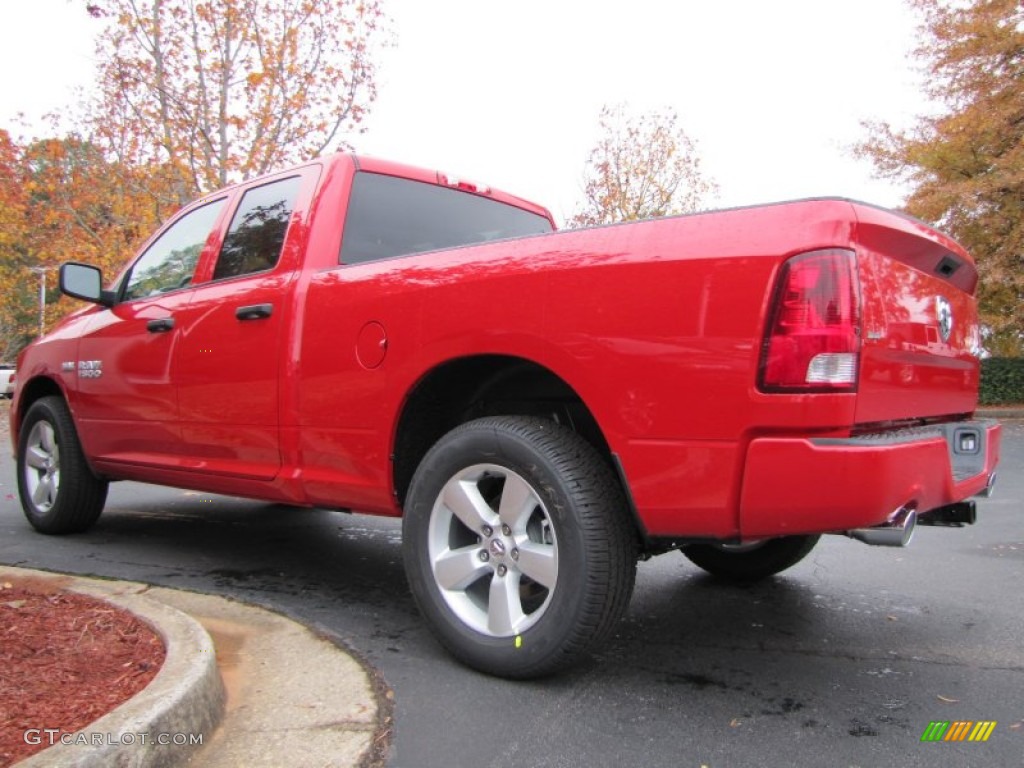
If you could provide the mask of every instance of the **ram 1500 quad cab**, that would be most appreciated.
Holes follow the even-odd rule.
[[[132,480],[307,506],[403,517],[404,563],[413,595],[439,641],[469,666],[507,677],[537,677],[576,660],[610,631],[628,606],[638,558],[677,549],[700,567],[725,578],[756,579],[778,573],[804,558],[822,534],[844,534],[874,544],[906,545],[915,524],[959,526],[975,521],[974,496],[991,489],[999,452],[999,425],[975,420],[980,351],[975,264],[957,243],[913,219],[844,199],[816,199],[555,233],[550,213],[529,202],[444,175],[374,159],[339,154],[210,194],[174,215],[106,287],[98,269],[74,262],[61,268],[62,292],[91,302],[21,354],[11,416],[20,497],[29,522],[44,534],[82,531],[98,520],[111,480]]]

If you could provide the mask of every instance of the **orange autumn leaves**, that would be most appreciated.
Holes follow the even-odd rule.
[[[37,334],[39,321],[38,274],[31,271],[74,260],[100,265],[109,279],[160,222],[188,201],[213,190],[327,152],[348,148],[376,96],[374,51],[389,40],[379,0],[220,0],[216,3],[186,3],[179,0],[96,0],[82,6],[86,24],[103,24],[97,36],[97,79],[93,90],[69,121],[76,129],[58,138],[17,140],[0,130],[0,359],[7,361]],[[47,272],[47,327],[75,306],[56,296],[56,271]]]
[[[0,338],[0,357],[10,361],[16,352],[39,332],[39,274],[31,269],[46,268],[47,300],[45,323],[47,327],[72,308],[72,304],[60,301],[56,291],[56,266],[65,261],[83,261],[101,266],[109,276],[114,274],[132,248],[168,211],[143,191],[150,180],[146,170],[126,168],[106,161],[96,147],[77,139],[45,139],[18,145],[6,131],[0,131]]]
[[[968,3],[954,3],[947,0],[912,0],[922,19],[921,40],[915,54],[922,66],[928,95],[944,108],[936,115],[919,118],[913,127],[901,131],[884,122],[866,124],[871,136],[858,147],[858,153],[872,162],[881,176],[909,181],[913,189],[904,207],[910,214],[939,225],[966,246],[977,261],[981,278],[979,294],[981,317],[988,331],[983,345],[996,356],[1024,355],[1024,7],[1019,0],[974,0]]]
[[[387,39],[381,8],[376,0],[227,0],[214,3],[184,3],[179,0],[106,0],[102,11],[115,22],[100,33],[99,95],[93,105],[90,129],[96,142],[127,164],[166,163],[179,175],[173,188],[180,204],[201,193],[336,149],[349,147],[348,138],[361,130],[362,120],[376,96],[373,50]]]

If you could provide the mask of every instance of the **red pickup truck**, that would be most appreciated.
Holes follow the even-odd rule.
[[[11,419],[21,501],[29,522],[44,534],[83,531],[100,516],[110,480],[134,480],[306,506],[403,516],[403,548],[410,589],[439,640],[465,663],[500,676],[527,677],[548,673],[578,658],[611,629],[628,605],[638,558],[676,549],[710,573],[735,580],[768,577],[800,561],[823,533],[841,533],[875,544],[906,545],[916,524],[959,526],[975,521],[973,497],[992,488],[999,451],[999,426],[974,420],[979,370],[975,264],[958,244],[915,220],[841,198],[809,200],[556,233],[548,211],[520,199],[431,171],[340,154],[214,193],[185,208],[158,231],[107,289],[95,267],[66,263],[59,277],[63,293],[91,302],[21,354]]]

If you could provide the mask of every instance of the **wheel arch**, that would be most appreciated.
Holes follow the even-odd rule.
[[[25,383],[19,385],[19,393],[12,423],[12,441],[16,452],[18,443],[18,436],[26,414],[33,404],[41,398],[53,395],[63,398],[70,405],[66,392],[58,381],[48,376],[43,375],[34,377]]]
[[[22,508],[29,522],[37,531],[47,534],[80,533],[92,526],[103,511],[107,495],[108,481],[93,472],[82,449],[69,405],[59,387],[49,394],[31,400],[27,405],[17,439],[17,485]]]
[[[447,361],[434,367],[423,376],[405,398],[397,420],[393,444],[392,480],[398,504],[403,505],[414,473],[425,454],[443,435],[463,423],[478,418],[495,415],[519,415],[542,416],[567,425],[589,442],[615,470],[616,466],[610,447],[594,414],[574,388],[560,376],[548,368],[525,358],[500,354],[487,354],[464,357]]]

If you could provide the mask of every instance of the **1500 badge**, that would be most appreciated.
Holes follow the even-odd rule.
[[[102,361],[96,360],[91,361],[78,361],[78,378],[91,378],[93,379],[102,377]]]

